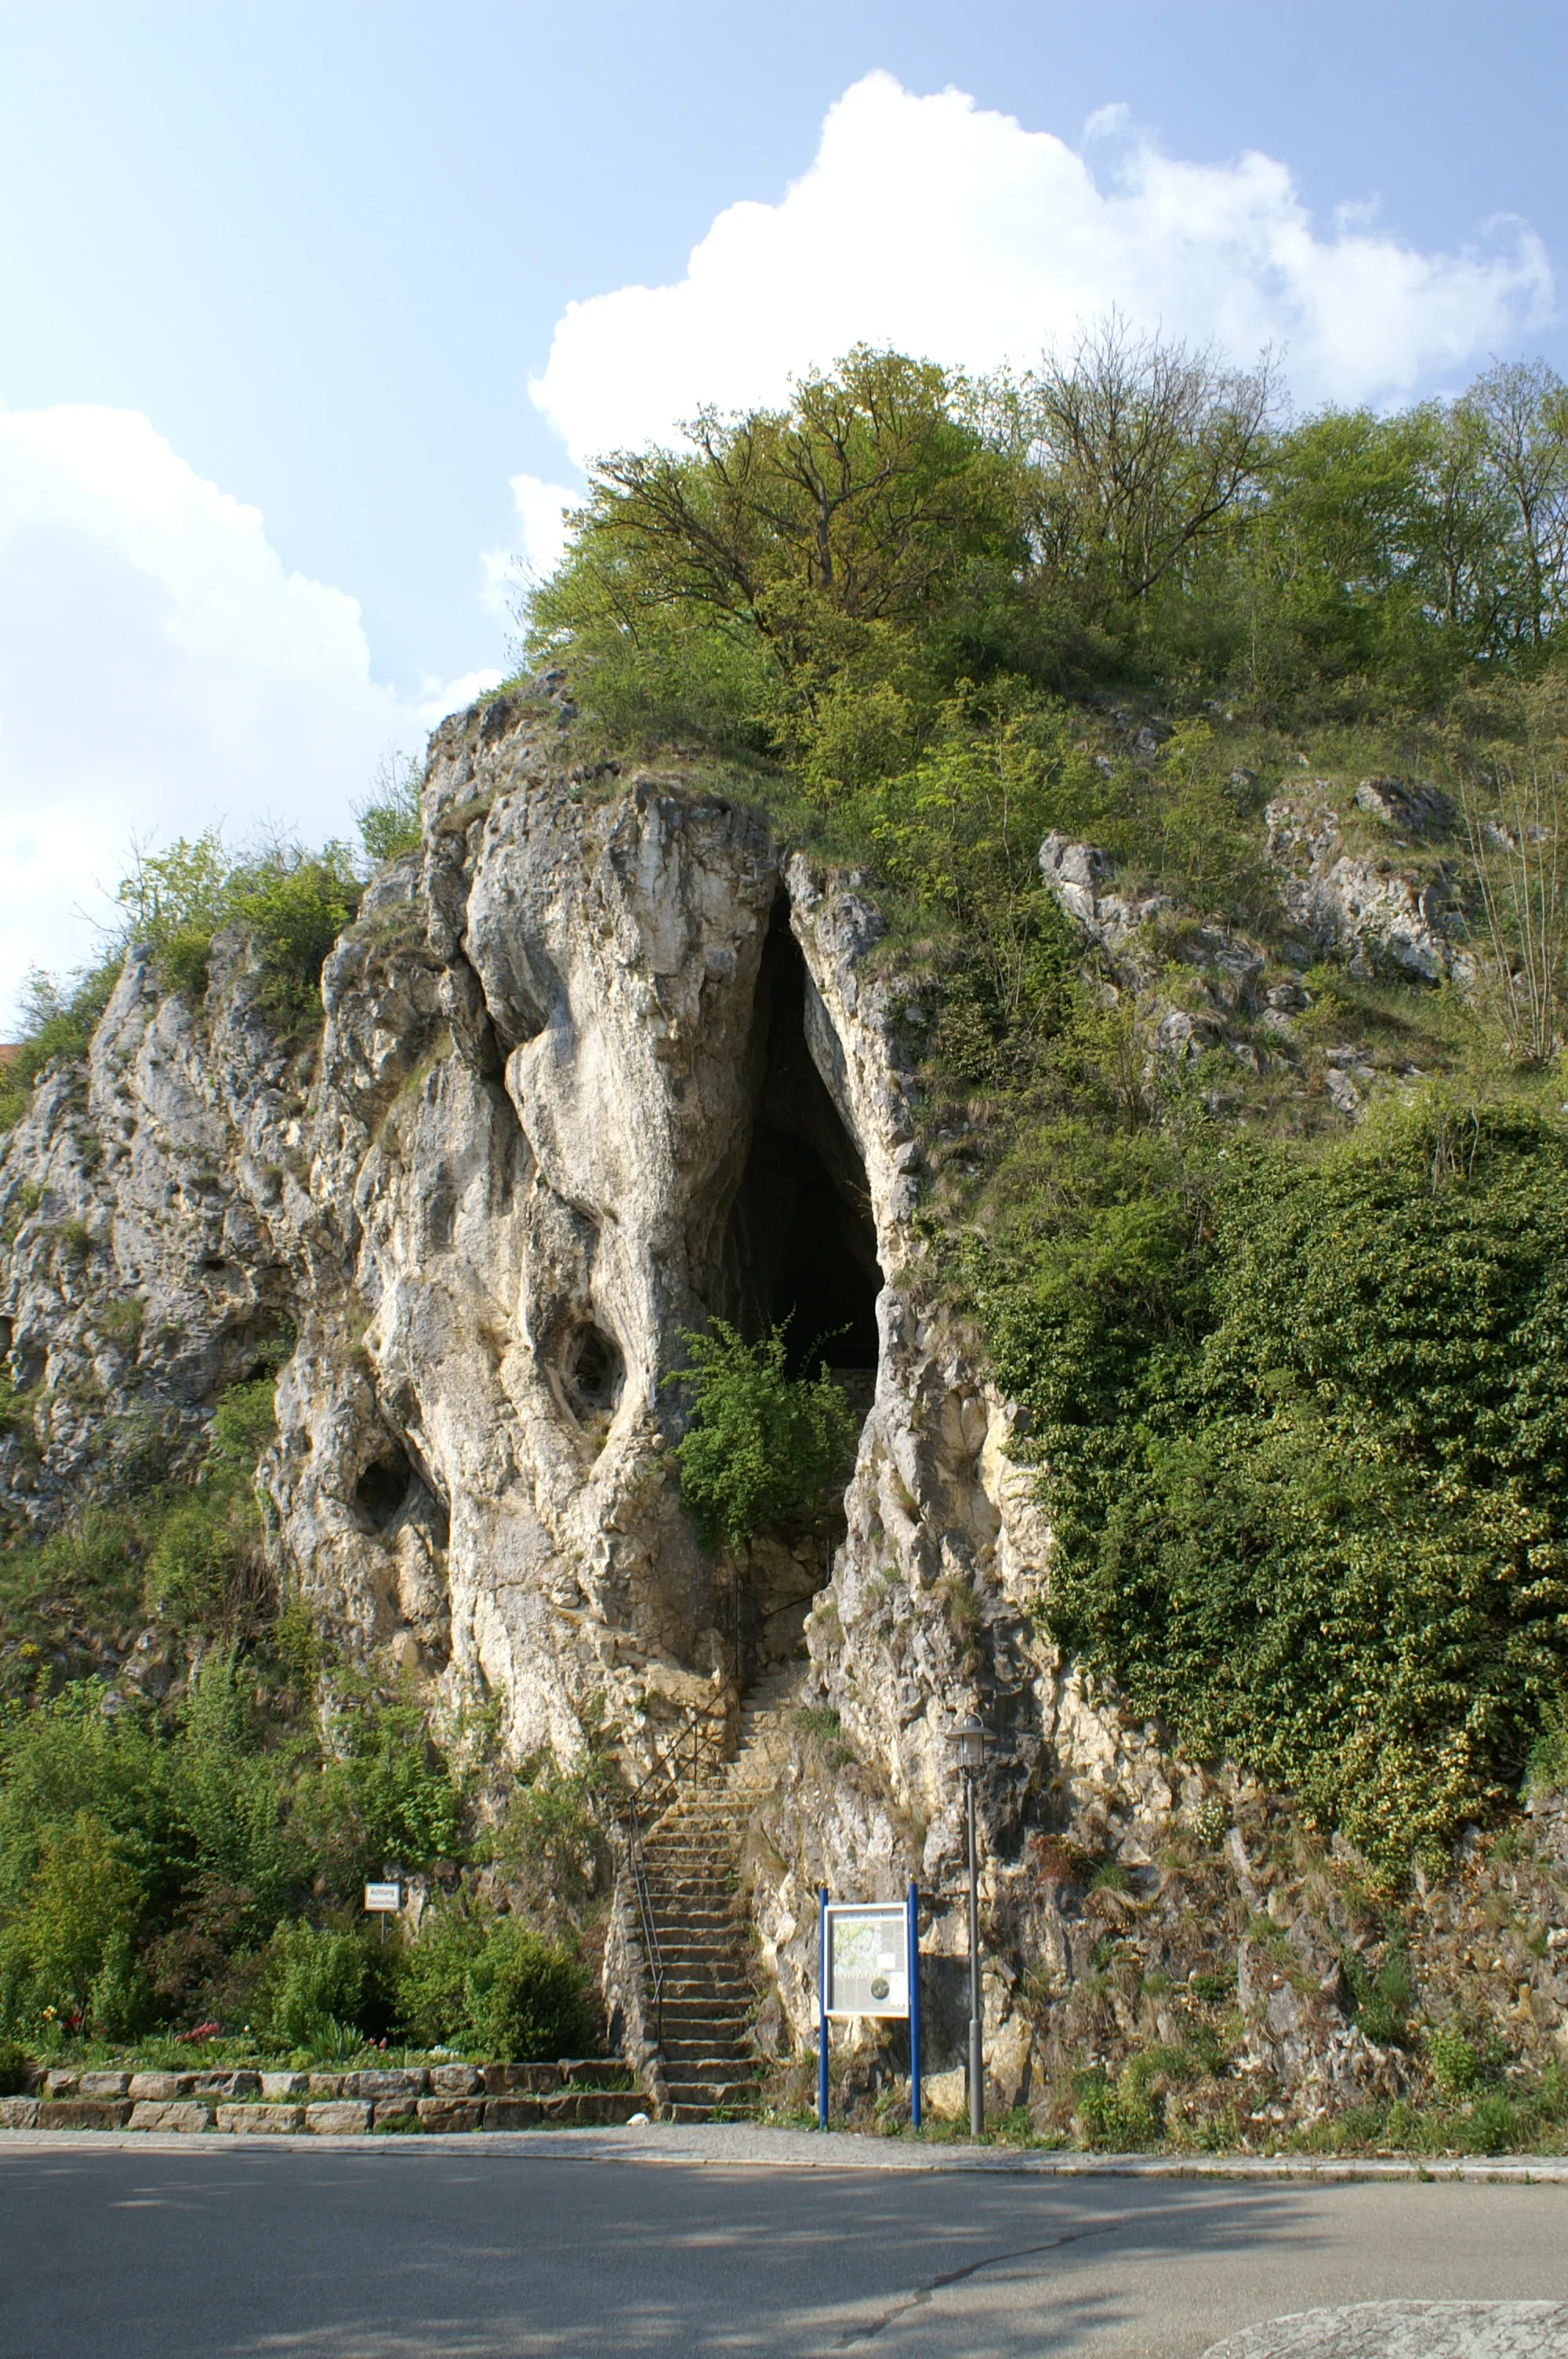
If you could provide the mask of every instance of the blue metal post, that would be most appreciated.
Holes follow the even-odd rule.
[[[828,2020],[827,2006],[827,1890],[822,1886],[819,1890],[819,2062],[818,2083],[818,2128],[825,2131],[828,2125]]]
[[[918,2131],[922,2123],[922,2071],[920,1999],[920,1964],[917,1886],[913,1878],[908,1885],[906,1941],[911,2071],[911,2127]]]

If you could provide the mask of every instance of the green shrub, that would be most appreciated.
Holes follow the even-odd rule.
[[[324,1758],[318,1772],[297,1787],[294,1805],[297,1822],[337,1890],[353,1890],[366,1876],[378,1876],[389,1858],[410,1865],[456,1857],[460,1846],[460,1799],[449,1766],[431,1743],[421,1709],[412,1704],[385,1705],[371,1694],[342,1696],[332,1730],[335,1749]]]
[[[1481,2078],[1481,2060],[1472,2041],[1456,2027],[1448,2026],[1433,2032],[1427,2043],[1427,2053],[1434,2082],[1441,2095],[1451,2103],[1471,2096]]]
[[[592,2038],[582,1968],[563,1947],[548,1942],[508,1917],[492,1922],[482,1948],[470,1962],[465,1984],[465,2015],[474,2051],[505,2061],[550,2060],[584,2052]]]
[[[15,2039],[0,2038],[0,2097],[25,2093],[29,2082],[31,2065],[27,2050]]]
[[[266,1971],[256,1997],[255,2028],[280,2049],[302,2049],[341,2027],[357,2027],[368,1995],[367,1957],[363,1944],[354,1934],[316,1927],[303,1919],[278,1928],[268,1947]]]
[[[1121,2152],[1140,2151],[1159,2144],[1163,2132],[1163,2098],[1149,2085],[1155,2072],[1154,2060],[1146,2054],[1130,2057],[1114,2084],[1100,2069],[1080,2075],[1076,2082],[1076,2117],[1086,2144],[1098,2148]]]
[[[238,1571],[242,1554],[254,1544],[254,1518],[243,1506],[237,1516],[227,1499],[190,1495],[165,1516],[147,1563],[146,1603],[149,1614],[184,1626],[211,1625],[221,1621],[225,1597]]]
[[[0,1932],[0,2021],[12,2030],[38,2030],[48,2011],[63,2020],[92,2024],[107,2012],[106,2030],[124,2031],[145,2011],[145,1990],[139,1989],[129,1948],[146,1903],[143,1882],[123,1840],[90,1811],[81,1809],[71,1818],[45,1826],[38,1836],[35,1866],[23,1906]]]
[[[410,2043],[425,2047],[462,2046],[468,2044],[467,1981],[470,1967],[485,1944],[485,1922],[449,1906],[428,1911],[421,1921],[418,1938],[401,1953],[397,1969],[396,2003],[398,2019]]]
[[[357,912],[361,887],[345,847],[330,843],[320,854],[308,855],[289,845],[237,871],[230,889],[230,919],[246,929],[262,966],[258,1002],[279,1033],[287,1035],[321,1019],[319,987],[322,966],[337,940]]]
[[[319,1014],[320,968],[339,935],[356,912],[361,889],[348,848],[333,842],[313,855],[288,840],[279,840],[242,855],[231,854],[214,829],[193,841],[181,838],[162,854],[142,854],[116,895],[126,912],[126,936],[150,951],[164,983],[195,996],[204,990],[212,940],[222,928],[235,926],[247,935],[259,963],[258,1004],[281,1034],[288,1034]]]
[[[691,1363],[667,1379],[689,1385],[693,1404],[691,1423],[674,1452],[678,1466],[682,1501],[707,1542],[738,1546],[770,1527],[820,1516],[836,1487],[841,1487],[852,1462],[856,1426],[842,1392],[824,1365],[816,1379],[789,1377],[784,1333],[776,1329],[752,1345],[722,1320],[714,1320],[708,1333],[683,1332]]]
[[[550,1942],[509,1917],[484,1921],[445,1908],[421,1929],[420,1940],[404,1955],[399,1971],[397,2006],[409,2038],[424,2045],[455,2045],[480,2058],[517,2061],[552,2060],[585,2052],[592,2037],[582,1968],[563,1947]]]
[[[492,1843],[492,1862],[511,1886],[524,1893],[529,1915],[550,1926],[572,1930],[581,1925],[608,1878],[610,1864],[604,1832],[590,1801],[600,1769],[593,1759],[576,1772],[563,1772],[546,1759],[518,1784]]]
[[[1498,2154],[1515,2150],[1523,2143],[1522,2127],[1518,2109],[1509,2096],[1496,2090],[1477,2097],[1468,2119],[1456,2125],[1456,2141],[1470,2151],[1484,2154]]]

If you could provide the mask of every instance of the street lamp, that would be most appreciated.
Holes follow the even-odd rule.
[[[964,1775],[967,1787],[969,1906],[968,1917],[970,2001],[968,2059],[968,2083],[971,2136],[978,2138],[983,2134],[983,2069],[977,1857],[976,1778],[986,1759],[986,1730],[972,1712],[951,1733],[956,1753],[956,1766]]]

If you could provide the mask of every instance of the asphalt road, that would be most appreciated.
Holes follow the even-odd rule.
[[[687,2352],[818,2359],[847,2351],[881,2359],[1037,2359],[1059,2354],[1194,2359],[1219,2339],[1285,2313],[1373,2300],[1568,2300],[1568,2186],[1436,2183],[1259,2184],[780,2169],[585,2158],[557,2151],[462,2152],[390,2141],[376,2151],[273,2150],[213,2140],[192,2151],[19,2147],[0,2154],[0,2352],[5,2359],[211,2359],[258,2354],[297,2359],[571,2359]]]

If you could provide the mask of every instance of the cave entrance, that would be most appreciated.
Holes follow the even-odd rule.
[[[790,1374],[810,1373],[824,1362],[844,1376],[854,1406],[864,1414],[879,1353],[874,1303],[882,1282],[865,1167],[807,1047],[806,1026],[808,984],[805,962],[788,925],[786,902],[776,902],[759,975],[756,1020],[762,1048],[751,1142],[740,1188],[730,1216],[724,1245],[724,1312],[751,1342],[776,1325],[785,1327]]]

